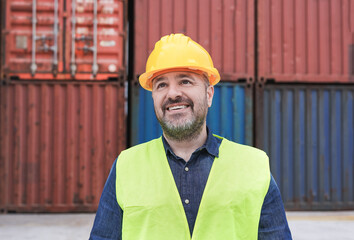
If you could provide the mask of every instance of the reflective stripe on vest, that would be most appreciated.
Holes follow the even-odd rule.
[[[188,224],[180,196],[177,189],[163,146],[162,139],[158,138],[149,142],[138,145],[122,152],[118,159],[116,167],[116,187],[117,201],[123,211],[122,240],[200,240],[257,239],[259,222],[262,205],[270,183],[270,174],[268,158],[263,151],[247,146],[242,145],[223,139],[219,149],[219,157],[214,160],[202,198],[196,220],[192,238],[191,238]]]

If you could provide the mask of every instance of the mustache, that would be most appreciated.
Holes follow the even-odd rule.
[[[162,106],[164,112],[166,110],[168,105],[173,104],[184,103],[188,104],[193,110],[193,107],[194,105],[192,100],[188,98],[178,97],[174,99],[172,99],[170,98],[165,101]]]

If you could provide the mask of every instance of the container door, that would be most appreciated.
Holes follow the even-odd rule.
[[[112,78],[116,78],[122,75],[125,71],[124,60],[124,44],[125,40],[124,23],[124,2],[119,0],[72,0],[71,5],[71,15],[70,36],[67,43],[70,59],[67,66],[70,71],[71,77],[77,79],[89,79],[106,80]]]
[[[126,2],[121,0],[19,0],[8,0],[5,5],[5,25],[3,31],[3,47],[5,59],[2,67],[4,74],[12,79],[31,80],[106,80],[117,79],[125,76],[124,50],[125,46],[125,20]]]
[[[4,13],[6,17],[5,26],[3,46],[5,57],[3,69],[5,74],[9,74],[22,78],[36,78],[40,76],[51,77],[56,76],[58,72],[59,58],[61,49],[58,45],[62,38],[59,29],[63,25],[59,17],[62,12],[62,0],[10,0],[6,2],[6,7]]]

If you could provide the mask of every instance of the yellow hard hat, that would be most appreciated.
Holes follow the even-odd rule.
[[[213,85],[217,84],[220,80],[220,76],[218,70],[214,68],[212,60],[209,54],[202,46],[195,42],[190,38],[182,34],[172,34],[163,37],[157,42],[147,61],[146,68],[146,72],[139,76],[139,82],[143,88],[150,91],[152,90],[152,79],[158,75],[164,73],[184,69],[188,71],[202,72],[207,74],[210,84]]]

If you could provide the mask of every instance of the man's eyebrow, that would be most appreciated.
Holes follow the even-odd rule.
[[[159,76],[157,77],[152,80],[152,84],[156,83],[160,81],[166,80],[166,77],[164,76]]]

